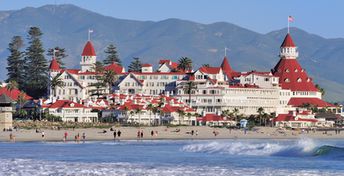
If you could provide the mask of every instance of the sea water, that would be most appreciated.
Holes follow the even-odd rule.
[[[125,141],[102,141],[81,143],[67,142],[32,142],[0,143],[0,175],[78,175],[128,175],[132,176],[151,175],[155,176],[184,175],[270,175],[274,176],[297,175],[344,175],[344,140],[316,140],[303,138],[296,140],[270,140],[266,139],[252,140],[193,140]]]

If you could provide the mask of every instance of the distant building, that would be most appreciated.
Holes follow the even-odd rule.
[[[11,129],[12,127],[12,120],[13,122],[12,115],[12,102],[11,98],[9,98],[6,94],[2,94],[1,96],[0,94],[0,129]]]
[[[198,69],[185,72],[178,69],[178,64],[169,59],[161,59],[156,70],[153,69],[153,65],[147,63],[143,64],[140,72],[126,72],[123,67],[115,63],[105,66],[105,70],[112,70],[119,76],[118,80],[113,84],[112,89],[116,95],[152,97],[152,99],[163,96],[172,97],[177,101],[189,106],[194,111],[204,117],[208,114],[213,114],[212,117],[219,117],[224,110],[237,111],[236,114],[246,116],[258,114],[258,109],[263,108],[265,113],[272,114],[287,114],[298,109],[322,108],[336,113],[342,112],[341,107],[325,102],[322,98],[322,94],[314,84],[312,79],[307,74],[306,70],[302,68],[297,59],[299,54],[290,34],[288,33],[285,37],[280,47],[279,60],[275,67],[270,71],[256,71],[240,72],[233,70],[226,55],[223,59],[221,66],[203,66]],[[96,92],[103,94],[103,99],[111,97],[109,93],[109,87],[102,87],[96,90],[97,76],[103,76],[96,73],[94,69],[96,61],[96,54],[91,41],[87,41],[81,55],[80,69],[61,69],[54,57],[50,65],[50,81],[57,75],[64,83],[64,87],[55,87],[55,90],[50,89],[50,98],[52,102],[59,100],[70,100],[74,102],[83,103],[88,107],[100,110],[109,109],[116,109],[117,116],[133,122],[141,121],[146,124],[153,119],[148,120],[148,116],[144,115],[147,112],[146,105],[129,101],[123,102],[120,100],[112,102],[112,105],[120,104],[124,109],[117,109],[111,106],[111,102],[97,100]],[[143,113],[138,120],[134,114],[132,117],[124,114],[124,110],[130,109],[132,103],[137,104],[133,107],[140,107]],[[175,118],[170,123],[180,123],[174,120],[179,118],[176,114],[175,109],[169,114]],[[171,110],[170,105],[166,104],[166,118]],[[190,92],[186,89],[191,81],[194,86]],[[182,119],[182,121],[196,123],[196,117],[193,121]]]

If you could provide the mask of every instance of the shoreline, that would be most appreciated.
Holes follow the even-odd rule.
[[[335,131],[331,131],[326,134],[322,131],[312,132],[314,131],[297,131],[274,128],[275,127],[258,127],[246,132],[240,129],[234,129],[230,130],[225,128],[214,128],[203,126],[192,126],[170,127],[158,126],[160,127],[112,127],[116,131],[120,130],[122,133],[120,139],[116,134],[116,140],[136,140],[140,141],[169,140],[215,140],[238,139],[245,139],[249,140],[260,139],[298,139],[302,138],[323,139],[344,139],[344,132],[335,135]],[[43,129],[44,133],[44,140],[42,137],[42,133],[34,130],[27,130],[21,129],[17,131],[0,131],[0,142],[11,142],[10,138],[10,134],[15,135],[15,142],[63,142],[64,134],[66,132],[68,133],[66,142],[75,142],[75,136],[79,135],[79,143],[83,143],[82,134],[86,134],[86,141],[114,141],[113,131],[108,129],[92,128],[80,128],[76,129],[67,129],[55,130]],[[144,133],[143,138],[137,138],[137,132],[139,131]],[[194,135],[190,135],[192,130],[194,131]],[[152,130],[154,132],[153,137],[151,134]],[[107,133],[103,133],[105,129]]]

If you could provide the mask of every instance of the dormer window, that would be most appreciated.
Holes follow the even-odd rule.
[[[299,78],[298,77],[297,82],[302,82],[302,80],[303,79]]]
[[[301,69],[301,72],[304,72],[304,69]]]
[[[289,73],[290,72],[289,69],[286,69],[285,72]]]
[[[295,69],[294,72],[298,72],[298,69]]]
[[[312,80],[309,78],[307,78],[307,82],[310,82]]]
[[[288,83],[289,81],[290,83],[290,81],[287,77],[284,81]]]

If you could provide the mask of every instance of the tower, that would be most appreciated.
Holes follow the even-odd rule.
[[[95,50],[91,41],[89,39],[85,45],[83,50],[80,64],[81,66],[81,72],[94,71],[94,66],[96,62],[96,54]]]
[[[311,78],[307,75],[306,70],[302,68],[297,59],[298,57],[298,53],[297,48],[292,39],[291,35],[288,33],[285,38],[280,48],[280,59],[273,71],[274,76],[278,76],[280,85],[281,85],[282,89],[288,89],[292,91],[293,95],[298,96],[302,96],[317,95],[318,90],[315,86]]]
[[[292,39],[291,35],[288,33],[285,38],[283,42],[280,47],[280,55],[278,55],[282,58],[289,59],[297,59],[298,55],[298,53],[297,48]]]

